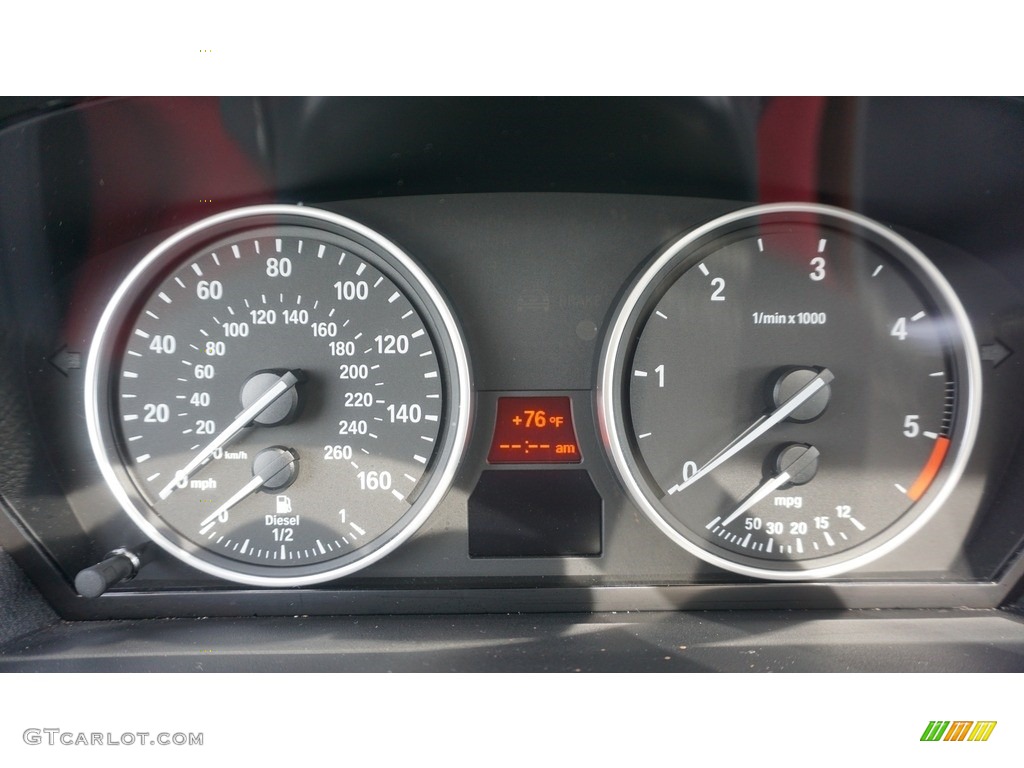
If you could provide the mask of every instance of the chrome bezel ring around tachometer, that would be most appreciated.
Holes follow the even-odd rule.
[[[978,428],[981,409],[981,367],[977,344],[968,316],[948,281],[923,252],[906,238],[860,214],[830,206],[805,203],[780,203],[743,208],[715,219],[675,239],[650,261],[626,290],[611,318],[600,357],[597,392],[599,426],[609,457],[628,496],[666,536],[689,553],[719,568],[746,576],[783,581],[808,580],[834,576],[873,562],[907,541],[929,521],[952,494],[967,465]],[[849,228],[886,247],[888,257],[909,268],[931,296],[938,300],[952,322],[950,336],[958,385],[958,399],[953,460],[929,492],[893,524],[894,535],[875,535],[882,540],[870,546],[862,544],[829,558],[825,564],[812,560],[755,564],[752,557],[732,557],[704,541],[685,535],[665,519],[668,509],[659,509],[658,497],[636,459],[626,413],[630,406],[626,399],[630,352],[654,306],[652,297],[662,291],[696,263],[688,260],[712,242],[753,222],[784,217],[813,217]]]

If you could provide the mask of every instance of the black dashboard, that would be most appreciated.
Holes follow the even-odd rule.
[[[0,483],[0,670],[437,670],[1022,671],[1024,363],[1024,101],[986,98],[229,98],[10,99],[0,114],[0,436],[7,448]]]

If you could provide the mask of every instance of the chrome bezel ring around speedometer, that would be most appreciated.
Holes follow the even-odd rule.
[[[85,379],[86,422],[90,441],[106,483],[127,515],[151,539],[176,558],[208,574],[239,583],[271,587],[301,586],[329,581],[355,572],[390,554],[420,528],[448,492],[466,446],[470,425],[471,391],[468,354],[455,316],[441,292],[420,266],[396,244],[362,224],[332,212],[293,205],[262,205],[228,211],[192,224],[159,244],[136,265],[120,284],[100,318],[88,356]],[[200,275],[199,261],[209,257],[210,244],[254,243],[258,255],[260,237],[273,244],[273,232],[288,231],[298,242],[298,254],[302,254],[302,234],[309,241],[345,255],[344,244],[352,251],[347,265],[327,268],[324,263],[302,278],[312,292],[327,290],[335,272],[350,268],[368,269],[390,293],[379,297],[369,288],[367,307],[407,306],[413,321],[422,320],[418,343],[426,345],[424,355],[436,360],[435,371],[423,375],[412,362],[401,366],[393,361],[413,355],[379,357],[381,392],[398,387],[414,394],[419,391],[411,379],[428,377],[439,393],[431,435],[434,444],[424,452],[422,476],[418,467],[406,473],[413,485],[405,491],[409,508],[399,507],[366,540],[339,548],[337,555],[327,553],[319,539],[307,564],[257,564],[241,561],[236,554],[220,552],[198,540],[196,533],[183,534],[184,521],[195,513],[184,510],[184,502],[161,508],[166,501],[134,470],[116,395],[129,338],[141,313],[177,275],[183,292],[193,269]],[[307,333],[298,327],[289,330],[285,345],[310,350],[305,360],[318,376],[318,386],[332,393],[345,389],[330,372],[336,361],[320,351],[327,341],[312,343]],[[261,272],[275,254],[250,257],[257,267],[224,266],[224,294],[231,292],[230,280],[247,281],[247,291],[262,278]],[[323,423],[298,416],[293,424],[268,434],[303,433],[309,445],[331,431]],[[313,451],[306,450],[296,484],[322,482],[329,475],[326,464],[312,473]],[[196,288],[189,283],[193,304],[182,310],[173,329],[186,328],[186,315],[210,313],[195,300]],[[339,484],[329,488],[302,487],[308,498],[323,498],[323,504],[339,505],[334,498]],[[238,406],[222,396],[216,421],[221,427]],[[246,359],[230,359],[236,369],[274,367]],[[165,384],[149,383],[145,394],[156,393],[164,400],[171,396]],[[351,309],[365,324],[385,310]],[[337,420],[338,413],[319,403],[324,418]],[[147,440],[159,450],[164,431]],[[371,489],[379,490],[381,473],[371,478]],[[315,262],[312,244],[301,258]],[[389,445],[407,441],[403,433],[395,435]],[[383,452],[369,460],[396,460]],[[338,287],[337,307],[345,305]],[[209,261],[202,261],[204,269],[214,269]],[[379,409],[385,400],[377,399],[373,406]],[[316,427],[315,435],[301,432]],[[341,461],[329,466],[340,471]],[[317,523],[329,531],[331,523]],[[285,561],[285,547],[281,547],[281,560]],[[395,490],[393,495],[401,501],[402,494]],[[403,423],[411,421],[403,411]]]

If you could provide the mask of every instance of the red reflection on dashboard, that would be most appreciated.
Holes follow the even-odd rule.
[[[784,202],[815,202],[819,186],[819,163],[826,99],[822,97],[779,97],[767,101],[759,121],[757,136],[758,166],[758,198],[761,203]]]
[[[226,118],[222,99],[181,97],[98,101],[80,110],[80,122],[67,129],[72,146],[83,146],[88,153],[78,161],[88,170],[89,187],[82,192],[89,236],[88,250],[94,267],[83,275],[75,289],[86,307],[90,298],[108,292],[105,265],[118,263],[112,254],[124,244],[190,224],[205,217],[240,205],[272,202],[271,178],[259,159],[234,132]],[[69,334],[74,336],[80,323],[87,328],[89,320],[72,314],[69,318]]]

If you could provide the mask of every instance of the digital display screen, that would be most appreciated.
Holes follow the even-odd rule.
[[[487,461],[492,464],[521,463],[579,463],[582,459],[572,419],[571,401],[568,396],[548,397],[499,397],[497,404],[497,414],[494,435]]]

